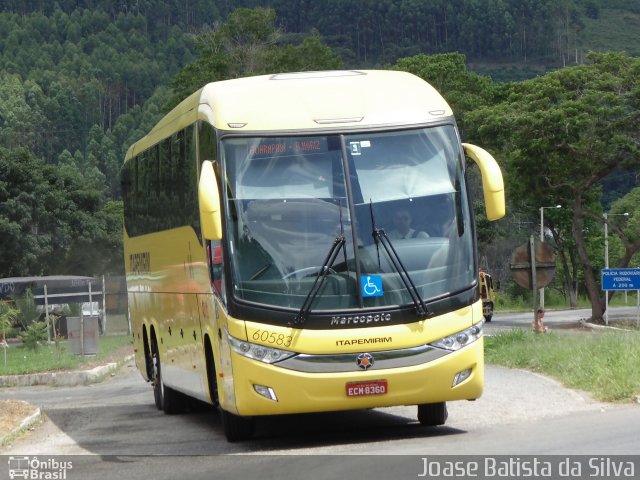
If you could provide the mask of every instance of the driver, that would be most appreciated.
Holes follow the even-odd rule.
[[[393,219],[394,226],[395,228],[388,233],[388,237],[393,240],[398,240],[410,238],[428,238],[429,236],[426,232],[415,230],[411,228],[412,218],[408,210],[406,209],[401,209],[395,212]]]

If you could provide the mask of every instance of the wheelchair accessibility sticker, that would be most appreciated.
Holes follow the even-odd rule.
[[[378,275],[366,275],[361,278],[361,289],[363,297],[368,297],[383,296],[382,276]]]

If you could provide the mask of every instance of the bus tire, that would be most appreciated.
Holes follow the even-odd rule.
[[[170,415],[184,412],[186,409],[187,397],[183,394],[163,384],[163,392],[164,396],[163,401],[163,409],[165,413]]]
[[[155,404],[158,410],[163,410],[164,398],[164,394],[161,373],[161,368],[159,355],[157,347],[154,340],[152,344],[152,357],[153,369],[152,367],[153,374],[151,379],[153,387],[154,397]]]
[[[226,437],[229,442],[236,442],[250,439],[253,435],[254,431],[254,419],[251,417],[244,417],[233,414],[223,409],[220,409],[223,430]]]
[[[426,426],[435,426],[444,425],[448,417],[448,412],[446,402],[438,402],[440,403],[424,404],[418,405],[418,419],[421,425]]]
[[[164,383],[162,375],[162,370],[159,356],[156,349],[156,353],[154,357],[156,368],[156,377],[154,380],[154,397],[156,401],[156,405],[159,409],[163,410],[165,414],[175,414],[184,412],[186,408],[186,396],[170,387],[167,387]]]
[[[219,405],[219,394],[217,386],[216,372],[215,365],[212,348],[210,340],[207,335],[205,338],[205,348],[204,346],[205,354],[206,366],[208,387],[209,391],[210,399],[214,407]]]
[[[157,348],[157,344],[153,343],[153,380],[154,398],[156,406],[159,410],[163,410],[165,414],[174,414],[183,412],[186,407],[186,398],[182,393],[178,392],[164,384],[162,376],[162,369],[159,354]]]

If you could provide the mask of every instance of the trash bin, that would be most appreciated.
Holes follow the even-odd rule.
[[[99,341],[99,333],[98,314],[93,316],[71,317],[67,317],[67,328],[69,348],[70,352],[76,355],[94,355],[98,353]],[[81,329],[81,321],[85,322]]]

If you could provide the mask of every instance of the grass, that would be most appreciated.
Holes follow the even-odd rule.
[[[542,335],[523,330],[513,330],[485,338],[485,357],[487,362],[512,368],[522,368],[543,374],[557,379],[568,387],[592,393],[598,400],[621,402],[634,401],[640,393],[640,332],[616,332],[596,333],[554,332]]]
[[[124,335],[99,337],[99,354],[81,357],[70,353],[66,341],[61,341],[58,347],[54,344],[42,345],[35,352],[23,346],[6,348],[6,366],[4,358],[4,349],[0,349],[0,375],[34,373],[85,368],[92,368],[110,361],[119,361],[126,355],[132,352],[130,336]]]

